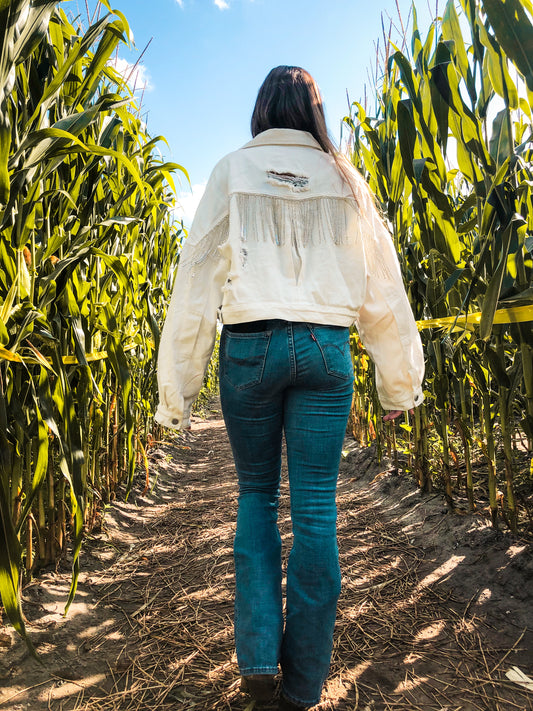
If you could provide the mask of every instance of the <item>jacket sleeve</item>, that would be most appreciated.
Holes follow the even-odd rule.
[[[168,427],[179,429],[189,426],[191,407],[202,386],[204,374],[212,352],[216,335],[217,312],[222,300],[222,290],[229,268],[228,260],[222,256],[220,247],[227,240],[229,227],[228,208],[229,202],[223,168],[219,162],[213,171],[199,205],[188,236],[182,249],[172,295],[162,333],[159,350],[157,371],[159,395],[159,403],[155,416],[157,422]]]
[[[420,404],[424,398],[422,387],[425,366],[421,340],[403,283],[399,262],[391,236],[379,216],[370,193],[363,188],[360,207],[362,237],[367,272],[365,300],[356,320],[356,327],[363,343],[375,365],[377,390],[382,407],[388,410],[406,410]]]

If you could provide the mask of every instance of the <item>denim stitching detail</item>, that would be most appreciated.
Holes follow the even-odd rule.
[[[297,366],[295,353],[294,334],[293,325],[291,322],[287,322],[288,345],[289,353],[290,375],[291,382],[293,383],[296,381],[297,373]]]

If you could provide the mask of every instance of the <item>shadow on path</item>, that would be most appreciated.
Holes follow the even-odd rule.
[[[136,491],[127,503],[117,501],[106,514],[103,531],[88,541],[82,555],[79,592],[67,619],[61,615],[68,593],[69,571],[46,572],[23,591],[30,632],[44,665],[29,658],[22,643],[8,630],[0,628],[0,709],[70,711],[204,711],[222,709],[251,710],[250,700],[240,693],[232,630],[233,571],[232,546],[237,494],[230,449],[219,413],[195,424],[192,436],[157,446],[150,455],[153,490],[147,497]],[[371,450],[362,450],[347,438],[339,479],[339,541],[343,579],[332,667],[319,709],[346,711],[508,711],[533,709],[533,695],[504,676],[513,665],[533,676],[533,612],[530,605],[533,576],[532,543],[492,531],[482,517],[450,515],[438,495],[421,496],[406,478],[375,464]],[[290,522],[286,476],[279,519],[284,542],[290,546]]]

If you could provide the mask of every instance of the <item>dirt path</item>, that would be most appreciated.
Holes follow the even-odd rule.
[[[220,414],[214,413],[209,420],[196,422],[191,438],[159,446],[151,452],[153,491],[145,497],[136,491],[127,503],[116,503],[107,513],[103,530],[85,545],[78,595],[66,621],[61,615],[68,592],[68,569],[46,572],[23,592],[30,631],[44,664],[37,664],[9,629],[0,627],[0,708],[11,711],[72,710],[207,711],[213,709],[251,710],[253,706],[241,692],[233,646],[232,619],[233,567],[231,550],[236,502],[236,489],[230,452]],[[421,496],[406,478],[373,463],[372,454],[347,439],[339,483],[339,536],[343,582],[332,667],[319,709],[346,711],[508,711],[533,709],[533,695],[504,675],[514,666],[533,678],[533,559],[530,542],[493,532],[479,516],[451,517],[439,496]],[[291,541],[286,481],[280,518],[283,541]]]

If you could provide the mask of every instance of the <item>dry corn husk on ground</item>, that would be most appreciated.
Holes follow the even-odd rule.
[[[30,630],[45,667],[28,657],[20,640],[0,652],[0,708],[8,710],[159,711],[251,710],[250,700],[240,693],[232,630],[233,565],[231,552],[237,492],[229,445],[219,413],[204,421],[197,421],[189,438],[155,446],[150,453],[152,492],[142,497],[143,478],[128,503],[116,503],[107,515],[103,528],[86,547],[78,594],[67,621],[60,618],[68,590],[68,572],[51,573],[25,590]],[[533,665],[533,618],[527,600],[533,576],[531,542],[493,531],[488,516],[450,514],[441,495],[419,494],[409,477],[393,468],[391,461],[378,468],[372,452],[348,438],[341,468],[339,487],[339,539],[343,580],[331,673],[318,709],[427,711],[458,710],[506,711],[533,708],[531,692],[505,676],[515,666],[531,676]],[[284,546],[290,545],[290,522],[285,481],[280,518]]]

